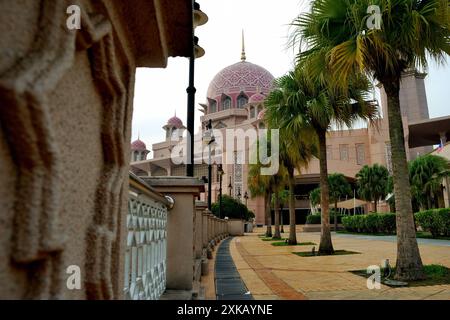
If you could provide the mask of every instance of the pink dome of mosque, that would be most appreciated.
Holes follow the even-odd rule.
[[[146,144],[142,141],[139,139],[137,139],[137,140],[131,143],[131,150],[134,151],[147,151]]]
[[[259,103],[263,102],[266,98],[266,96],[261,93],[257,93],[253,95],[252,95],[249,100],[249,103]]]
[[[271,90],[274,79],[273,75],[264,68],[244,60],[227,67],[222,70],[214,77],[209,86],[207,94],[207,98],[219,100],[222,94],[232,96],[239,95],[242,91],[249,96],[259,92],[267,93]]]
[[[183,123],[181,119],[176,116],[174,116],[168,120],[167,125],[172,126],[179,129],[183,127]]]

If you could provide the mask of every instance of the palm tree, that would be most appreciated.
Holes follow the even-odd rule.
[[[281,165],[286,169],[287,173],[288,188],[289,192],[288,196],[289,214],[289,236],[288,243],[291,245],[297,245],[296,228],[295,199],[295,170],[301,171],[301,169],[307,166],[314,155],[317,155],[317,140],[312,128],[301,123],[291,123],[285,126],[282,123],[286,120],[276,111],[280,108],[284,108],[284,105],[297,102],[291,100],[292,95],[295,95],[295,85],[290,77],[286,76],[275,81],[275,88],[267,98],[265,102],[266,108],[265,118],[270,129],[280,129],[280,148],[279,152]]]
[[[283,212],[284,206],[287,202],[289,199],[289,190],[283,190],[278,193],[279,198],[280,212],[281,213],[280,217],[281,217],[280,221],[281,225],[281,233],[284,233],[284,229]]]
[[[343,198],[351,194],[351,189],[350,185],[344,175],[339,173],[333,173],[328,176],[329,192],[329,196],[330,200],[334,203],[334,230],[337,231],[337,222],[338,202]],[[321,190],[320,188],[316,188],[310,192],[310,200],[312,205],[315,206],[319,205],[321,200],[320,198]]]
[[[329,223],[329,192],[326,147],[326,133],[334,124],[350,126],[358,119],[365,119],[370,120],[375,118],[376,112],[375,106],[371,103],[366,102],[367,94],[371,84],[364,76],[354,77],[347,90],[340,90],[333,83],[326,72],[317,77],[311,77],[311,63],[302,63],[293,71],[275,81],[275,88],[270,94],[266,101],[267,107],[266,115],[272,119],[276,119],[275,123],[297,141],[302,137],[311,136],[312,131],[319,143],[320,180],[321,190],[321,236],[319,248],[319,254],[334,254]]]
[[[286,170],[281,164],[277,173],[273,175],[267,175],[261,174],[261,170],[264,166],[257,158],[256,164],[250,165],[248,177],[248,186],[252,198],[258,196],[263,196],[265,200],[265,216],[267,229],[266,230],[266,237],[281,238],[279,226],[278,196],[275,196],[275,235],[272,234],[271,204],[272,197],[280,192],[281,189],[285,187],[284,181],[286,180]],[[267,143],[269,152],[270,152],[270,141],[264,141],[257,140],[257,149],[259,143]],[[254,157],[255,153],[250,156]]]
[[[442,62],[450,52],[450,13],[448,0],[379,0],[375,2],[380,10],[380,17],[367,13],[369,6],[374,4],[374,0],[313,0],[310,12],[299,16],[295,23],[298,27],[294,33],[294,41],[300,38],[308,43],[308,50],[299,54],[299,60],[310,59],[319,53],[326,56],[326,62],[319,65],[331,69],[336,79],[345,87],[353,75],[360,72],[370,75],[382,84],[387,95],[388,105],[388,117],[394,179],[394,189],[397,213],[397,246],[396,279],[409,280],[424,278],[423,266],[415,235],[411,196],[399,95],[401,75],[410,68],[421,67],[426,68],[428,57]],[[379,20],[379,26],[373,28],[373,18]]]
[[[337,231],[337,227],[338,223],[337,222],[338,202],[343,198],[350,195],[352,191],[351,187],[346,178],[343,174],[338,173],[334,173],[329,175],[328,179],[329,183],[330,196],[330,200],[334,202],[334,230]]]
[[[441,183],[444,178],[450,176],[450,162],[446,159],[440,156],[428,154],[417,158],[409,163],[409,171],[412,193],[413,197],[417,202],[421,208],[427,209],[431,209],[433,206],[432,200],[434,199],[435,206],[440,193],[442,195]]]
[[[356,175],[357,181],[358,194],[363,200],[370,201],[374,201],[374,211],[377,212],[378,203],[381,199],[385,199],[387,195],[388,187],[389,172],[387,168],[379,164],[375,164],[372,166],[365,165]]]

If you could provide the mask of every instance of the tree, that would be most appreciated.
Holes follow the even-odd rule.
[[[337,206],[340,199],[344,198],[350,195],[352,191],[351,187],[346,178],[343,174],[338,173],[334,173],[329,175],[328,179],[330,188],[329,187],[330,193],[330,200],[334,202],[334,230],[337,231],[337,214],[338,210]]]
[[[428,154],[417,158],[409,163],[409,174],[410,178],[412,195],[414,200],[417,202],[421,209],[431,209],[437,206],[439,195],[442,195],[441,183],[444,178],[450,176],[450,162],[446,159],[440,156]]]
[[[243,204],[239,201],[227,195],[222,195],[222,210],[223,210],[222,214],[227,217],[233,219],[242,219],[248,221],[249,219],[254,217],[254,214]],[[217,202],[212,205],[211,211],[214,215],[219,216],[219,203]]]
[[[308,165],[313,156],[317,154],[317,139],[313,129],[309,126],[297,122],[285,123],[287,115],[280,116],[279,109],[295,108],[298,101],[294,98],[297,93],[296,80],[286,75],[275,81],[273,90],[269,95],[265,102],[267,107],[265,115],[266,120],[270,129],[280,129],[280,148],[279,152],[281,165],[286,168],[289,194],[288,198],[289,210],[289,236],[288,243],[291,245],[297,245],[296,228],[295,195],[295,169],[299,171]]]
[[[350,185],[344,175],[339,173],[333,173],[328,176],[329,190],[329,195],[330,201],[334,202],[334,227],[337,231],[337,216],[338,208],[337,206],[340,199],[344,198],[350,195],[352,190]],[[321,191],[319,187],[310,192],[310,200],[312,205],[315,206],[319,205],[321,202],[320,195]]]
[[[397,254],[395,278],[402,280],[412,280],[424,278],[423,266],[415,234],[411,196],[399,95],[401,77],[404,72],[412,68],[426,68],[429,57],[441,63],[450,52],[450,14],[448,0],[376,0],[381,15],[374,18],[380,22],[377,26],[371,23],[375,15],[367,14],[369,6],[374,4],[373,0],[312,0],[310,12],[300,15],[294,23],[297,27],[293,37],[294,43],[301,39],[302,43],[307,43],[308,49],[298,55],[299,60],[315,58],[318,54],[326,56],[326,62],[320,61],[320,66],[331,70],[338,83],[345,88],[355,73],[364,73],[374,78],[382,84],[387,95],[389,129],[392,158],[394,189],[397,213]]]
[[[372,166],[365,165],[356,175],[357,181],[357,186],[358,194],[363,200],[370,201],[374,201],[374,211],[377,212],[378,203],[381,199],[385,199],[387,195],[388,187],[389,172],[386,167],[378,164],[375,164]]]
[[[251,153],[252,161],[257,163],[250,165],[248,177],[248,187],[252,198],[258,196],[263,196],[265,200],[265,215],[267,228],[266,231],[266,237],[272,237],[271,200],[273,194],[277,194],[284,186],[284,182],[286,178],[286,170],[281,164],[277,173],[273,175],[267,175],[261,174],[261,169],[267,166],[261,163],[259,158],[253,158],[254,156],[258,157],[258,153]],[[277,208],[275,210],[275,237],[281,238],[279,226],[279,212]],[[267,149],[269,153],[271,153],[270,146],[270,140],[261,139],[256,142],[256,150],[259,150],[259,143],[267,143]]]
[[[344,91],[335,86],[326,71],[316,77],[311,77],[312,70],[316,66],[310,62],[305,62],[298,65],[295,70],[280,78],[275,81],[275,88],[266,100],[267,108],[266,116],[272,119],[276,119],[275,127],[277,125],[297,141],[309,141],[312,132],[318,142],[319,150],[321,197],[321,236],[319,248],[319,254],[334,254],[329,223],[329,191],[326,148],[326,133],[334,125],[351,127],[356,119],[373,119],[376,115],[376,109],[373,103],[367,102],[367,95],[370,85],[368,79],[362,76],[355,77],[349,85],[348,89]],[[293,179],[289,182],[294,184]]]
[[[281,220],[280,218],[281,229],[281,233],[284,233],[284,227],[283,214],[283,210],[286,203],[288,202],[289,198],[289,190],[286,190],[286,189],[279,192],[279,200],[280,210],[281,216],[280,214]]]

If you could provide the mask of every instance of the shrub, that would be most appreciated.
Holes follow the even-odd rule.
[[[416,223],[421,226],[424,231],[429,231],[433,237],[437,237],[441,235],[444,236],[450,236],[450,208],[445,208],[443,209],[435,209],[418,212],[415,215]]]
[[[342,222],[344,226],[345,230],[350,232],[367,233],[395,233],[396,229],[396,215],[393,213],[373,213],[366,215],[346,216],[342,218]]]
[[[306,224],[321,224],[321,215],[319,214],[311,214],[313,215],[308,215],[306,219]],[[334,224],[334,210],[330,210],[330,224]],[[337,220],[338,224],[342,223],[342,215],[338,214],[337,216]]]
[[[249,210],[245,205],[233,198],[223,194],[222,199],[222,211],[223,209],[222,215],[231,219],[242,219],[247,221],[255,216],[253,212]],[[219,216],[219,202],[215,202],[212,206],[211,210],[214,215]]]
[[[372,214],[374,213],[363,216],[364,220],[365,232],[372,233],[376,233],[378,232],[379,222],[379,218],[378,214]]]

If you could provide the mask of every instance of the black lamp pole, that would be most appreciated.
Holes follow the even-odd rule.
[[[217,170],[218,170],[219,178],[219,218],[223,219],[222,218],[222,183],[223,169],[221,164],[219,164]]]
[[[208,199],[207,197],[208,205],[208,210],[211,211],[211,206],[212,206],[211,202],[211,198],[212,192],[211,193],[212,183],[212,168],[211,149],[211,145],[214,141],[214,138],[212,134],[212,120],[210,119],[206,127],[209,132],[209,138],[208,145],[209,151],[208,149],[209,154],[208,173]]]
[[[189,85],[186,91],[188,95],[187,112],[187,129],[188,133],[187,146],[187,157],[186,174],[189,178],[194,176],[194,130],[195,108],[195,96],[196,90],[194,82],[195,78],[195,45],[196,39],[194,29],[194,12],[195,8],[194,1],[192,1],[193,18],[192,33],[192,46],[189,59]]]

